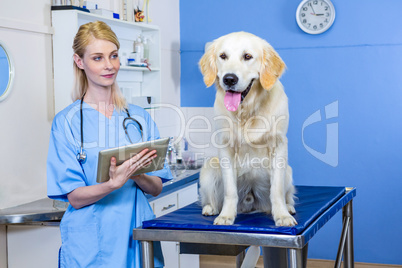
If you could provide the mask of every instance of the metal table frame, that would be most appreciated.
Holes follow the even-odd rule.
[[[298,268],[306,267],[308,242],[323,225],[337,213],[342,207],[343,215],[343,226],[335,264],[336,268],[340,267],[343,258],[345,268],[354,268],[353,227],[353,211],[352,200],[356,194],[356,188],[346,188],[345,193],[340,198],[326,210],[309,226],[300,235],[287,235],[256,233],[228,232],[168,229],[149,229],[137,228],[133,230],[133,239],[141,241],[142,247],[142,268],[154,268],[153,247],[152,241],[175,241],[183,243],[188,243],[197,244],[201,247],[205,247],[209,244],[216,244],[236,246],[246,246],[255,245],[263,247],[264,255],[275,252],[283,255],[287,259],[286,264],[282,261],[274,266],[275,268],[279,267]],[[237,267],[240,267],[244,253],[244,251],[237,256]],[[274,264],[269,264],[264,259],[264,267],[269,267]]]

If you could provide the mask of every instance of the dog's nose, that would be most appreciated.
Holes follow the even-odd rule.
[[[223,83],[226,85],[230,87],[236,85],[239,79],[238,78],[235,74],[231,73],[224,75],[223,79]]]

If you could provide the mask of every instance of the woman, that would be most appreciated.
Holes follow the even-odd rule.
[[[129,144],[147,140],[154,140],[160,138],[157,128],[147,111],[137,106],[127,105],[115,81],[120,65],[118,55],[119,43],[117,37],[107,24],[98,21],[82,25],[75,37],[73,46],[74,54],[75,85],[73,93],[73,103],[55,116],[53,121],[47,162],[48,196],[53,199],[69,202],[70,205],[64,215],[60,225],[62,244],[59,254],[59,267],[140,267],[140,258],[139,243],[132,238],[132,229],[141,225],[143,220],[153,219],[154,215],[143,192],[156,196],[162,191],[162,179],[171,179],[170,171],[166,164],[163,170],[135,176],[130,176],[138,169],[149,164],[155,156],[155,151],[145,150],[117,167],[115,158],[112,158],[108,181],[100,184],[96,182],[98,155],[100,150]],[[123,120],[131,115],[138,123],[133,120],[127,124],[127,134],[123,127]],[[155,266],[164,266],[159,247],[159,258],[155,260]]]

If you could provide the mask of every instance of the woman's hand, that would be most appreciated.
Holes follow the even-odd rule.
[[[149,151],[149,149],[144,149],[139,153],[124,162],[118,166],[116,164],[116,158],[114,157],[111,158],[111,165],[109,171],[110,180],[106,183],[108,183],[112,189],[118,189],[122,187],[132,175],[134,173],[138,170],[149,165],[156,156],[156,150]]]
[[[110,180],[106,182],[89,186],[79,187],[67,194],[68,199],[71,205],[76,209],[78,209],[96,202],[113,191],[122,187],[132,175],[137,170],[150,164],[152,160],[156,157],[156,150],[150,151],[145,148],[142,152],[127,160],[120,165],[116,167],[116,160],[113,156],[111,160],[111,166],[109,172]],[[139,181],[139,186],[149,191],[154,194],[159,194],[162,188],[161,180],[157,177],[145,175],[141,176],[135,176],[132,178],[137,178],[137,184]],[[142,180],[138,180],[138,178],[143,178]]]

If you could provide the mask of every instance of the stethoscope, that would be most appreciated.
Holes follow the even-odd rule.
[[[80,121],[81,141],[80,151],[77,155],[77,160],[83,165],[86,161],[87,155],[83,147],[84,143],[83,126],[83,111],[82,107],[83,105],[83,101],[85,94],[84,94],[81,99],[80,108]],[[123,120],[123,128],[128,139],[130,143],[134,143],[131,140],[127,130],[126,123],[126,122],[130,120],[138,124],[141,136],[142,142],[143,140],[143,129],[141,124],[135,119],[131,117],[129,112],[127,108],[125,108],[125,112],[127,113],[127,117]]]

